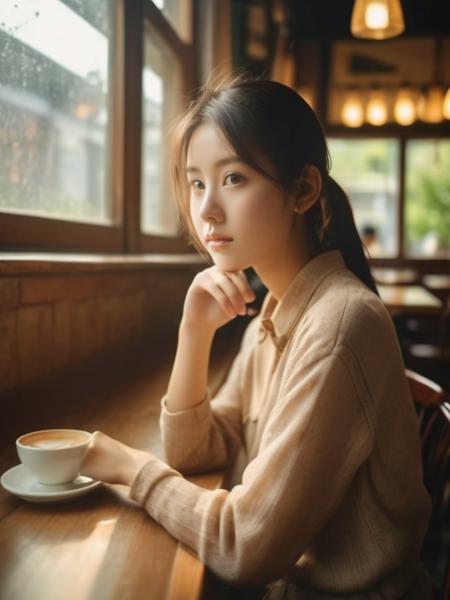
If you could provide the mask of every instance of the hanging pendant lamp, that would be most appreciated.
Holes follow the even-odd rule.
[[[400,0],[355,0],[351,21],[351,31],[354,36],[359,38],[380,40],[395,37],[399,35],[404,31],[405,27],[402,9],[400,4]]]

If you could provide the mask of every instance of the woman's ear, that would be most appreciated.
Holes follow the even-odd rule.
[[[313,165],[306,165],[303,170],[301,175],[298,179],[293,197],[294,204],[293,209],[296,212],[302,214],[308,211],[320,196],[322,188],[322,178],[319,169]]]

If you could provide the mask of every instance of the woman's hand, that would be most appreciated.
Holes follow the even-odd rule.
[[[152,454],[132,448],[118,441],[99,431],[93,433],[91,444],[80,470],[81,474],[108,483],[117,483],[130,485],[138,470],[147,462],[151,460]]]
[[[248,314],[246,304],[255,300],[255,295],[249,284],[243,271],[222,271],[216,265],[206,269],[196,275],[187,293],[184,305],[183,316],[183,321],[190,325],[205,327],[211,331],[215,331],[222,326],[239,315],[243,316]]]

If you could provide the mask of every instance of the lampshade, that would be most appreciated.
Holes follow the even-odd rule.
[[[341,111],[341,119],[343,124],[349,127],[359,127],[363,124],[364,116],[363,105],[359,94],[355,91],[349,91],[346,96]]]
[[[443,114],[444,94],[442,88],[437,85],[433,85],[423,92],[419,100],[418,107],[418,115],[421,120],[428,123],[440,123],[443,119]]]
[[[411,125],[416,119],[417,112],[411,89],[406,86],[402,86],[399,90],[396,97],[394,107],[394,118],[397,123],[404,126]]]
[[[405,28],[404,20],[400,2],[400,0],[355,0],[351,21],[351,31],[354,36],[359,38],[374,39],[378,40],[390,38],[397,36],[403,32]]]
[[[446,119],[450,119],[450,86],[447,90],[444,100],[443,105],[443,117]]]
[[[370,92],[369,98],[366,110],[366,119],[368,123],[375,126],[379,126],[384,125],[387,121],[387,106],[385,94],[381,90],[375,89]]]

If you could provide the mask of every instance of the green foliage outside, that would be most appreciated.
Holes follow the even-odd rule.
[[[348,185],[361,183],[368,180],[366,178],[381,180],[395,173],[398,158],[397,146],[391,139],[365,140],[335,140],[333,139],[329,141],[329,147],[332,160],[332,168],[331,172],[341,181],[345,188],[346,180]]]
[[[417,140],[410,143],[407,154],[406,200],[405,207],[406,241],[408,251],[417,254],[421,254],[420,243],[427,235],[436,238],[438,256],[444,257],[450,253],[450,142],[446,140]]]

